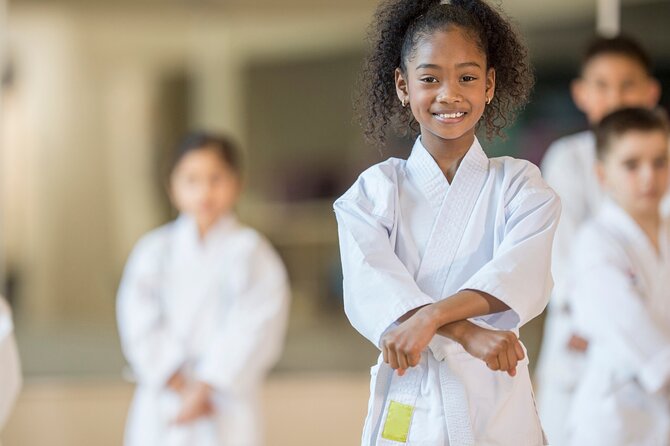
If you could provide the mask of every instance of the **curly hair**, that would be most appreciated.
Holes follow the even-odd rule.
[[[501,130],[514,119],[515,113],[527,103],[535,80],[528,59],[528,52],[519,35],[510,22],[500,12],[481,0],[454,0],[444,5],[438,0],[385,0],[378,7],[368,37],[372,45],[371,51],[364,63],[359,84],[361,89],[356,104],[357,113],[363,127],[366,140],[373,145],[384,146],[389,127],[394,126],[401,133],[419,134],[410,109],[403,108],[397,98],[395,86],[395,69],[399,68],[404,72],[420,41],[437,31],[446,30],[450,26],[456,26],[472,33],[478,46],[486,56],[487,68],[492,67],[496,70],[496,93],[491,102],[486,108],[478,126],[483,122],[489,139],[496,135],[502,135]]]

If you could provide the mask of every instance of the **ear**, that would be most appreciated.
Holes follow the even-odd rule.
[[[401,102],[407,103],[409,100],[409,96],[408,85],[407,81],[400,68],[396,68],[395,73],[395,83],[397,95]]]
[[[655,108],[658,104],[660,100],[661,92],[661,86],[659,81],[655,78],[651,77],[648,83],[649,83],[647,97],[647,105],[651,108]]]
[[[493,98],[495,94],[496,74],[495,69],[492,67],[487,70],[486,79],[486,98]]]
[[[572,99],[577,108],[582,112],[585,113],[585,104],[587,100],[586,95],[586,91],[583,79],[579,78],[572,80],[570,88]]]

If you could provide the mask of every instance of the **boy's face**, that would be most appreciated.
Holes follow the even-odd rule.
[[[586,115],[590,125],[595,125],[606,115],[620,108],[631,107],[653,108],[657,105],[660,94],[660,88],[658,82],[648,74],[638,61],[626,55],[614,53],[604,53],[594,57],[584,65],[581,77],[575,80],[572,85],[572,95],[576,106]]]
[[[177,164],[171,176],[171,196],[173,203],[178,210],[193,217],[201,227],[208,227],[226,213],[232,210],[238,198],[240,186],[238,175],[223,161],[221,157],[214,149],[202,148],[187,153]]]
[[[633,130],[611,140],[609,151],[605,156],[604,160],[598,162],[596,166],[598,176],[604,188],[615,201],[630,214],[634,216],[650,216],[658,213],[660,203],[668,187],[668,134],[660,130],[643,131]]]

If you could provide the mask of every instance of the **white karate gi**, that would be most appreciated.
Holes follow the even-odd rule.
[[[259,411],[259,392],[263,378],[280,354],[287,317],[289,289],[283,264],[268,242],[255,231],[239,224],[233,216],[225,216],[208,232],[204,241],[200,240],[195,222],[190,217],[182,216],[175,221],[151,232],[139,241],[128,261],[118,295],[118,320],[123,349],[137,380],[138,385],[127,423],[125,442],[126,446],[244,446],[261,444],[262,422]],[[209,383],[215,390],[213,397],[215,415],[184,425],[171,424],[180,408],[180,396],[166,388],[167,381],[178,370],[182,370],[188,377]]]
[[[544,334],[536,373],[538,384],[538,405],[543,425],[552,446],[565,446],[566,419],[574,390],[581,376],[585,359],[585,353],[571,351],[567,346],[572,335],[577,333],[569,310],[567,290],[569,283],[567,279],[571,252],[578,229],[588,219],[594,216],[604,199],[604,195],[596,177],[594,167],[596,159],[595,138],[593,132],[585,131],[556,140],[549,148],[542,162],[543,177],[561,198],[562,206],[561,219],[557,230],[552,253],[552,272],[555,284],[545,323]]]
[[[511,306],[508,311],[479,318],[475,322],[498,329],[514,331],[541,312],[547,303],[552,285],[550,273],[550,250],[560,210],[559,199],[540,177],[539,170],[528,162],[507,157],[488,159],[476,139],[462,161],[450,185],[436,162],[417,139],[408,160],[390,159],[366,170],[349,190],[335,203],[343,267],[345,310],[353,326],[378,347],[384,332],[409,310],[442,299],[464,289],[482,290]],[[414,446],[511,445],[534,446],[544,444],[542,431],[535,407],[526,361],[519,362],[517,377],[489,370],[484,362],[469,355],[459,344],[438,335],[423,354],[420,364],[399,378],[381,359],[372,369],[371,394],[362,445],[398,445],[384,435],[390,401],[414,407],[406,443]]]
[[[595,219],[585,224],[574,247],[571,299],[576,324],[590,337],[589,352],[584,375],[575,393],[569,416],[569,444],[576,446],[662,446],[670,444],[670,293],[670,221],[664,220],[659,237],[661,254],[657,254],[647,237],[630,216],[613,202],[607,201]]]
[[[13,334],[13,326],[10,308],[0,295],[0,432],[9,417],[9,416],[20,390],[22,381],[21,377],[20,362]]]

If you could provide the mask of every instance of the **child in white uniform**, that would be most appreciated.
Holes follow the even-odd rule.
[[[13,333],[13,325],[10,307],[0,295],[0,432],[8,419],[21,387],[21,375],[20,364]]]
[[[591,129],[556,140],[549,148],[542,162],[543,177],[561,197],[563,209],[553,249],[552,272],[556,283],[548,311],[537,373],[538,383],[538,400],[542,421],[552,445],[561,446],[565,444],[565,422],[574,389],[581,375],[580,371],[588,343],[583,334],[576,332],[571,319],[566,288],[569,284],[566,273],[576,234],[581,224],[595,214],[605,196],[593,172],[596,158],[595,138]],[[625,106],[655,107],[660,95],[659,82],[652,77],[650,58],[638,43],[628,37],[620,36],[613,38],[596,38],[588,47],[583,58],[580,76],[572,82],[572,97],[578,108],[585,114],[590,125],[594,126],[608,113]]]
[[[239,223],[232,212],[240,190],[239,166],[232,145],[225,139],[197,132],[186,138],[180,148],[170,179],[172,202],[181,213],[178,219],[149,233],[139,241],[128,261],[118,296],[118,319],[123,349],[138,382],[137,390],[129,415],[125,439],[126,446],[253,446],[262,444],[259,393],[264,376],[279,357],[287,318],[289,291],[286,273],[282,262],[269,243],[256,231]]]
[[[345,310],[353,326],[383,352],[372,371],[370,403],[361,443],[367,446],[409,444],[418,446],[509,445],[537,446],[545,443],[534,402],[524,349],[517,338],[518,328],[544,310],[551,288],[550,251],[561,205],[556,195],[542,180],[536,167],[527,162],[507,157],[488,159],[474,133],[480,124],[494,134],[527,99],[532,82],[525,49],[514,30],[498,11],[482,1],[397,1],[383,2],[375,16],[373,49],[365,69],[363,110],[368,138],[381,144],[393,124],[419,131],[408,160],[391,158],[366,170],[336,204],[344,280]]]
[[[670,445],[670,220],[662,216],[660,209],[661,200],[668,186],[668,123],[663,116],[645,109],[623,109],[604,118],[596,130],[598,177],[608,197],[595,218],[584,224],[573,249],[570,300],[576,326],[589,337],[589,346],[583,380],[579,383],[570,412],[570,444],[576,446]]]

